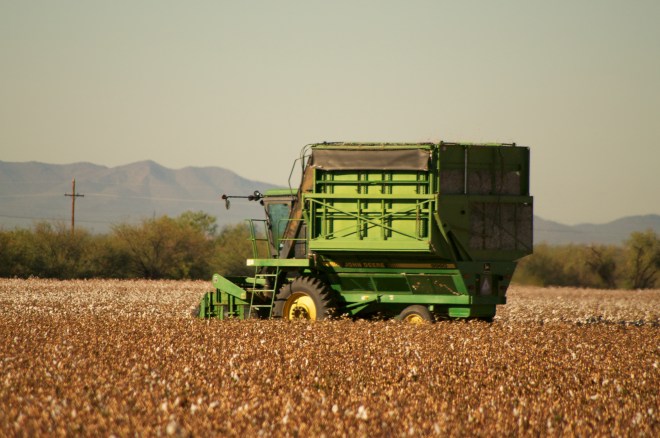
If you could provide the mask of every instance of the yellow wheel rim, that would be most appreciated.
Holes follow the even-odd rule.
[[[316,307],[312,297],[302,292],[295,292],[286,301],[284,309],[284,315],[288,320],[299,319],[316,320]]]
[[[428,322],[421,316],[417,314],[413,313],[406,316],[403,320],[405,322],[411,324],[424,324]]]

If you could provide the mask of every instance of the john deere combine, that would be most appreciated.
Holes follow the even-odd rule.
[[[506,304],[506,294],[517,260],[532,252],[533,200],[529,193],[529,148],[510,144],[475,144],[442,142],[438,144],[323,143],[306,146],[301,155],[302,177],[298,190],[274,190],[249,196],[265,205],[265,219],[249,219],[254,255],[246,264],[254,268],[254,277],[225,277],[216,273],[212,280],[214,291],[204,294],[198,316],[205,318],[301,318],[319,320],[336,315],[397,317],[411,322],[432,320],[434,315],[451,317],[493,319],[497,304]]]

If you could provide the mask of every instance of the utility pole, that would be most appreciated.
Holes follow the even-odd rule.
[[[75,203],[76,197],[84,197],[84,195],[76,193],[76,185],[75,178],[73,178],[72,181],[72,191],[70,194],[66,193],[65,196],[67,196],[71,197],[72,201],[71,214],[71,232],[72,236],[74,235],[75,227]]]

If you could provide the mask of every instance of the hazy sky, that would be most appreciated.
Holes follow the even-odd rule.
[[[212,166],[226,167],[247,178],[285,185],[293,161],[306,143],[325,141],[465,141],[514,142],[532,147],[532,187],[537,215],[569,224],[584,222],[604,223],[625,215],[660,213],[660,0],[484,1],[135,1],[0,1],[0,160],[63,163],[86,161],[111,167],[150,158],[167,167]]]

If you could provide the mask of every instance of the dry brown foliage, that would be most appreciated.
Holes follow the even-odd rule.
[[[191,319],[189,311],[208,287],[206,282],[4,280],[0,281],[0,435],[132,435],[315,436],[574,435],[660,435],[658,396],[660,385],[660,291],[602,291],[566,289],[512,289],[508,305],[501,307],[494,323],[450,321],[414,327],[394,321],[334,321],[315,323],[274,321],[206,321]]]

